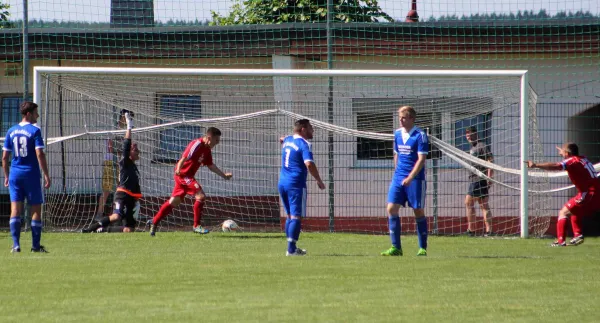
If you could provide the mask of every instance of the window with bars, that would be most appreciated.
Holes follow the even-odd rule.
[[[0,121],[1,125],[0,132],[4,136],[10,127],[20,122],[22,118],[20,111],[20,106],[23,101],[23,97],[13,96],[2,96],[0,102],[0,108],[1,112]]]
[[[164,129],[160,131],[158,148],[154,155],[153,161],[160,163],[168,163],[172,164],[176,163],[187,146],[192,140],[202,136],[202,129],[200,126],[186,125],[182,125],[168,129]],[[171,94],[167,95],[157,95],[159,122],[161,124],[184,120],[199,119],[202,114],[202,107],[201,96],[197,95],[184,95]]]

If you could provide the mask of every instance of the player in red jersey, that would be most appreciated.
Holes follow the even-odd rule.
[[[205,201],[206,196],[201,186],[194,177],[199,167],[204,166],[224,179],[228,180],[232,177],[232,173],[224,173],[213,163],[211,151],[220,141],[221,131],[213,126],[207,129],[205,136],[191,141],[183,153],[181,158],[176,164],[174,177],[175,185],[170,199],[163,204],[157,214],[154,216],[150,230],[150,235],[154,236],[158,225],[162,219],[168,215],[173,209],[178,206],[186,195],[193,195],[196,200],[193,207],[194,219],[193,232],[201,234],[205,234],[209,232],[200,225],[201,216]]]
[[[555,171],[566,170],[571,181],[577,189],[578,194],[567,202],[559,212],[557,226],[557,241],[551,244],[551,246],[566,246],[565,235],[568,217],[570,218],[574,236],[574,238],[570,240],[570,244],[575,245],[582,244],[584,240],[581,229],[581,220],[583,216],[591,215],[600,210],[600,181],[592,163],[585,156],[580,156],[578,146],[574,143],[566,143],[561,147],[557,147],[560,156],[565,159],[559,163],[543,163],[537,164],[531,161],[526,161],[529,168],[536,168]]]

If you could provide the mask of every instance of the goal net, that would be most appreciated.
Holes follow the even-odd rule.
[[[42,114],[40,125],[47,141],[47,154],[53,185],[47,192],[44,219],[48,228],[75,231],[90,223],[99,209],[98,202],[103,190],[114,189],[118,177],[116,163],[123,129],[117,123],[121,109],[134,111],[136,128],[132,136],[142,152],[137,164],[141,174],[142,197],[138,230],[143,230],[173,189],[174,165],[190,140],[202,136],[207,127],[215,126],[222,131],[221,143],[212,151],[215,164],[224,171],[233,173],[233,180],[226,181],[202,167],[195,176],[208,196],[202,222],[215,230],[225,219],[233,219],[246,231],[280,231],[283,217],[277,190],[281,154],[278,137],[291,133],[294,121],[300,118],[310,118],[316,129],[312,147],[316,164],[328,188],[321,191],[309,177],[307,218],[303,227],[306,231],[387,233],[386,207],[388,186],[393,173],[393,130],[399,127],[397,110],[400,106],[409,105],[417,110],[417,125],[430,133],[432,153],[426,164],[427,182],[426,214],[433,234],[462,234],[466,229],[465,196],[473,179],[487,179],[481,169],[494,168],[489,197],[493,232],[502,235],[517,235],[521,232],[520,185],[520,133],[522,117],[527,118],[529,158],[541,160],[542,146],[537,129],[535,93],[528,89],[528,115],[520,116],[520,77],[514,73],[509,76],[453,74],[437,75],[430,70],[408,75],[371,71],[336,71],[312,71],[295,75],[293,71],[239,70],[44,68],[37,71],[36,94]],[[527,234],[543,236],[549,227],[550,217],[559,207],[548,191],[553,182],[542,173],[529,177]],[[193,199],[189,197],[161,223],[161,230],[189,230],[193,219]],[[479,138],[494,156],[490,163],[472,157],[465,132],[468,127],[476,127]],[[413,212],[401,210],[403,232],[414,232]],[[476,204],[478,231],[484,230],[480,211]],[[109,197],[106,206],[100,209],[107,215],[112,210]]]

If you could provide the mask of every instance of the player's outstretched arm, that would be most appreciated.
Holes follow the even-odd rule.
[[[131,149],[132,145],[131,135],[131,131],[133,128],[133,121],[131,116],[129,113],[125,113],[127,128],[123,142],[122,149],[123,157],[125,160],[130,158]]]
[[[131,139],[131,130],[134,128],[133,119],[132,115],[128,112],[126,112],[125,115],[127,130],[125,135],[125,139]]]
[[[563,170],[562,165],[559,163],[554,163],[550,162],[546,163],[536,163],[532,161],[529,160],[524,162],[526,163],[528,168],[535,168],[552,171],[558,171]]]
[[[208,166],[209,170],[210,170],[224,179],[228,180],[232,178],[232,173],[225,173],[219,169],[215,164]]]
[[[45,184],[44,187],[48,189],[51,185],[51,180],[49,174],[46,157],[45,153],[41,147],[40,149],[36,149],[36,154],[40,167],[42,170]]]
[[[10,152],[8,151],[3,151],[2,161],[2,165],[4,173],[4,186],[7,187],[8,187],[9,170],[9,166]]]
[[[305,164],[308,170],[311,175],[317,182],[319,189],[325,189],[325,186],[321,178],[318,170],[317,167],[314,162],[310,161],[306,161]]]

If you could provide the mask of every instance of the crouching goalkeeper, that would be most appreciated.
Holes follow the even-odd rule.
[[[135,232],[136,220],[134,216],[139,207],[139,200],[142,196],[139,181],[139,172],[135,162],[139,157],[140,152],[137,144],[131,142],[131,131],[133,127],[133,112],[125,112],[127,128],[123,143],[123,157],[119,162],[120,172],[119,179],[119,183],[114,196],[114,212],[109,216],[102,217],[99,221],[92,223],[89,227],[82,229],[82,233],[99,232],[106,232],[111,222],[115,222],[124,219],[124,227],[119,227],[119,231],[126,232]]]

